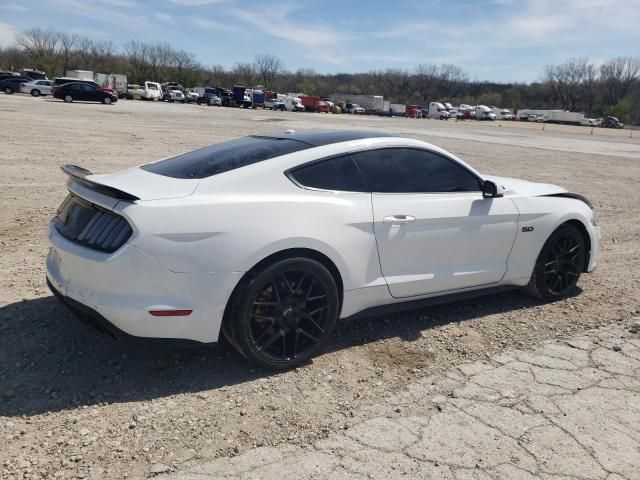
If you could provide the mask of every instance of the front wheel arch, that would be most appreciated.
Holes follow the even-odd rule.
[[[558,224],[546,238],[544,243],[537,256],[531,276],[528,283],[524,288],[527,293],[534,297],[547,302],[560,300],[571,294],[570,289],[574,289],[581,273],[588,271],[588,265],[590,254],[591,244],[591,240],[584,224],[580,220],[572,219]],[[565,251],[555,255],[555,260],[545,264],[549,255],[554,256],[553,251],[553,246],[558,245],[558,239],[571,234],[572,228],[576,235],[582,241],[583,255],[581,268],[574,271],[573,275],[577,277],[573,282],[573,286],[568,287],[563,292],[554,292],[552,289],[554,285],[549,286],[545,279],[546,275],[551,274],[557,270],[546,272],[545,267],[550,266],[558,270],[559,261],[561,266],[566,260],[558,260],[558,256],[568,255]],[[561,272],[555,274],[559,280],[562,276],[569,277]],[[557,263],[553,266],[553,262]],[[576,276],[574,272],[578,272]]]
[[[592,248],[590,236],[584,224],[579,220],[573,219],[575,220],[569,220],[565,222],[557,227],[558,228],[563,225],[568,224],[575,226],[581,233],[583,237],[585,243],[585,247],[584,272],[587,272],[590,259],[591,248]]]

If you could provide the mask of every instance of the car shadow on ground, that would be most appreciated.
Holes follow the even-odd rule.
[[[256,369],[229,347],[224,345],[188,346],[160,345],[156,342],[137,339],[116,340],[80,323],[54,296],[12,303],[0,309],[0,416],[30,415],[76,408],[85,405],[149,400],[175,394],[214,389],[276,374],[270,371]],[[483,317],[487,315],[531,307],[540,304],[515,290],[449,304],[438,305],[395,314],[341,321],[326,350],[335,351],[388,338],[398,337],[406,341],[412,341],[420,337],[423,330],[440,325]]]

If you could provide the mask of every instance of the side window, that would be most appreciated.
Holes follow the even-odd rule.
[[[298,168],[293,171],[289,174],[296,182],[303,186],[325,190],[358,192],[369,192],[367,185],[350,155],[329,159]]]
[[[479,179],[465,168],[455,162],[435,153],[423,150],[404,148],[391,148],[360,152],[352,156],[363,173],[368,184],[373,192],[388,193],[433,193],[481,191]]]
[[[95,89],[96,88],[91,85],[87,84],[84,84],[82,87],[85,92],[93,92]]]

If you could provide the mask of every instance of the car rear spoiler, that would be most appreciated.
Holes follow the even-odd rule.
[[[133,201],[140,200],[140,198],[124,191],[94,181],[87,178],[87,176],[92,175],[92,172],[79,166],[69,164],[61,166],[62,171],[70,177],[74,181],[94,191],[120,200]]]

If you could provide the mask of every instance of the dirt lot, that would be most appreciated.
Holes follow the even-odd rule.
[[[260,111],[127,101],[110,106],[61,102],[16,95],[0,97],[0,385],[0,478],[121,478],[148,477],[154,463],[173,468],[188,460],[235,455],[254,446],[308,442],[345,427],[355,408],[376,404],[411,381],[444,371],[451,365],[630,318],[640,312],[640,132],[593,130],[588,128],[499,123],[462,122]],[[116,342],[81,325],[49,295],[44,280],[44,261],[47,250],[46,225],[67,192],[59,165],[70,162],[103,174],[237,136],[280,129],[313,127],[336,128],[369,128],[391,131],[434,142],[467,160],[482,172],[556,183],[587,196],[595,204],[603,231],[601,261],[597,272],[580,279],[581,294],[560,303],[542,305],[517,292],[406,313],[341,323],[327,351],[305,367],[275,375],[250,368],[243,359],[223,346],[172,350],[138,342]]]

